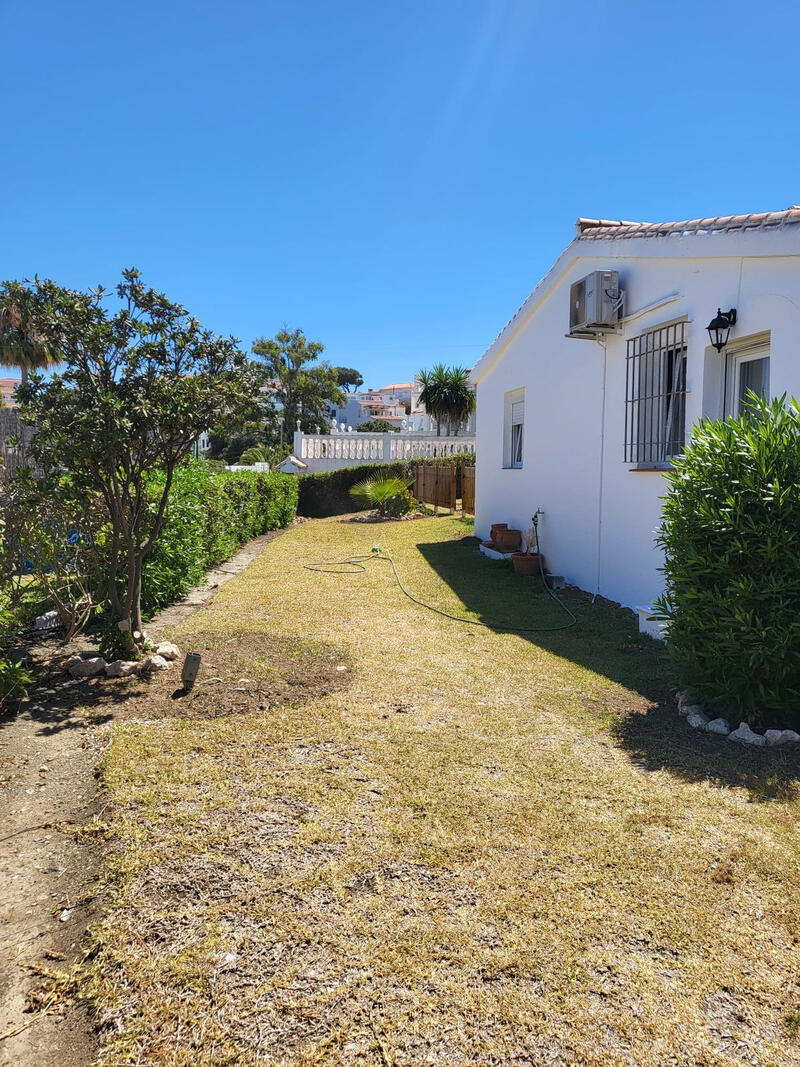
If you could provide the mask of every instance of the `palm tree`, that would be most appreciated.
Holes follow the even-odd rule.
[[[454,366],[447,371],[446,403],[448,416],[448,436],[451,420],[454,426],[454,435],[457,435],[460,425],[465,422],[475,409],[476,403],[476,397],[469,381],[469,372],[465,367]]]
[[[437,435],[441,435],[441,422],[447,415],[446,393],[448,372],[441,362],[434,365],[431,371],[421,370],[416,376],[422,387],[419,400],[428,414],[435,418],[437,427]]]
[[[25,382],[32,371],[42,370],[61,362],[61,355],[55,346],[37,332],[24,306],[6,293],[0,295],[0,366],[15,368],[21,370],[21,381]]]
[[[443,363],[438,363],[429,371],[423,370],[418,373],[417,379],[423,387],[419,398],[428,413],[437,420],[437,434],[441,434],[441,423],[446,420],[448,437],[454,425],[454,434],[457,435],[460,424],[466,420],[475,408],[475,395],[470,385],[467,368],[457,367],[446,368]]]
[[[272,458],[272,450],[267,446],[263,444],[257,444],[246,449],[241,455],[238,461],[239,465],[247,466],[251,466],[257,463],[270,463]]]

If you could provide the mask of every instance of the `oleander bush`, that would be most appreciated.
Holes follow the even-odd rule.
[[[207,569],[231,556],[239,546],[261,534],[287,525],[296,515],[298,484],[296,476],[243,471],[212,471],[203,462],[191,462],[177,470],[170,490],[165,523],[156,545],[145,561],[143,588],[143,610],[148,615],[183,595],[200,580]],[[159,489],[158,479],[154,479],[153,493]]]
[[[734,719],[740,711],[753,725],[800,728],[800,403],[783,399],[768,402],[752,395],[748,412],[734,419],[700,422],[684,453],[667,476],[668,487],[658,539],[665,551],[665,591],[659,605],[666,624],[668,647],[678,681],[695,692],[703,704]]]

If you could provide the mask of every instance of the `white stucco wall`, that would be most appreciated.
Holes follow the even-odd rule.
[[[477,397],[476,533],[487,538],[493,521],[526,528],[537,506],[544,509],[539,532],[548,568],[581,588],[632,607],[649,604],[662,589],[661,554],[654,542],[664,488],[663,473],[636,470],[624,462],[626,340],[651,328],[682,317],[687,317],[687,437],[698,416],[721,414],[721,357],[709,346],[706,326],[718,308],[737,308],[738,320],[730,341],[770,331],[770,393],[800,395],[800,226],[780,231],[583,242],[575,242],[558,262],[554,275],[527,316],[522,314],[476,369]],[[675,292],[678,298],[623,324],[623,335],[606,335],[606,350],[598,341],[566,338],[570,284],[596,269],[619,270],[628,315]],[[525,387],[525,416],[522,469],[502,469],[505,392]]]

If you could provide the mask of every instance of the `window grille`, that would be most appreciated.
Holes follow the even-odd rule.
[[[685,444],[686,354],[685,322],[678,322],[651,330],[627,341],[626,387],[625,462],[641,464],[662,465],[671,457],[682,452]]]

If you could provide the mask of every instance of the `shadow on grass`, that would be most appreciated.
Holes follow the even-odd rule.
[[[688,781],[712,781],[722,786],[747,788],[753,800],[800,798],[800,745],[778,750],[751,748],[693,730],[679,717],[669,683],[666,651],[661,643],[639,633],[633,613],[599,597],[593,605],[591,596],[572,587],[557,594],[578,620],[573,627],[547,630],[570,621],[566,613],[543,590],[540,579],[516,575],[511,564],[487,560],[472,537],[461,540],[418,544],[419,552],[469,611],[499,634],[507,627],[520,627],[518,634],[538,647],[606,677],[644,699],[637,701],[611,699],[597,709],[590,700],[586,707],[599,713],[620,745],[629,752],[632,760],[647,771],[665,770]],[[523,628],[543,627],[525,634]]]
[[[85,729],[88,724],[100,724],[113,720],[118,705],[143,691],[144,683],[135,679],[108,680],[103,675],[92,679],[74,679],[65,672],[48,663],[36,661],[27,668],[33,680],[28,692],[28,698],[20,703],[17,708],[0,714],[0,730],[21,715],[38,726],[37,732],[42,735],[52,735],[69,729]]]

